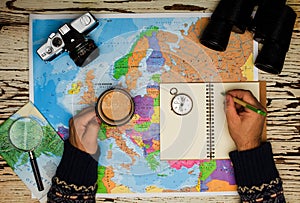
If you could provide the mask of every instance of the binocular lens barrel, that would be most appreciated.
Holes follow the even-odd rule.
[[[256,1],[252,0],[221,0],[215,9],[211,17],[211,19],[204,31],[200,39],[200,43],[214,50],[219,51],[225,51],[227,47],[231,32],[232,31],[238,33],[244,33],[247,27],[251,21],[251,14],[255,6]]]
[[[219,21],[211,20],[206,27],[202,34],[202,36],[200,39],[201,44],[211,49],[218,51],[225,51],[227,47],[230,36],[230,34],[232,29],[232,25],[224,21]]]
[[[230,18],[233,23],[233,29],[232,31],[240,34],[244,33],[247,28],[250,24],[252,19],[251,16],[253,11],[256,4],[256,0],[234,0],[232,7],[231,5],[232,12],[229,18]]]
[[[200,43],[207,47],[216,51],[225,51],[227,47],[231,32],[231,31],[242,34],[247,29],[254,33],[253,39],[258,42],[264,44],[258,55],[255,61],[256,67],[267,72],[272,73],[279,74],[283,67],[287,51],[288,51],[296,18],[296,14],[290,6],[286,5],[286,0],[220,0],[200,38]],[[252,18],[252,13],[255,6],[259,6],[253,19]]]
[[[274,29],[277,25],[278,21],[281,16],[281,12],[282,8],[284,8],[286,0],[275,0],[277,1],[271,0],[262,0],[259,4],[258,8],[254,17],[254,18],[249,27],[249,30],[253,32],[254,34],[254,40],[260,43],[263,43],[265,39],[269,37],[272,33]]]
[[[273,31],[270,35],[264,42],[262,48],[257,57],[255,61],[255,66],[260,69],[267,72],[275,74],[280,74],[282,70],[287,51],[288,51],[296,18],[296,14],[291,7],[285,5],[280,11],[280,16],[278,19],[276,26]]]

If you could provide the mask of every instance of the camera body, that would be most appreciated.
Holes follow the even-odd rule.
[[[99,55],[99,51],[97,47],[92,39],[87,39],[85,36],[98,26],[98,21],[91,13],[87,12],[70,23],[67,23],[61,26],[56,33],[51,33],[48,38],[46,43],[41,46],[37,51],[37,54],[45,61],[50,61],[66,50],[77,66],[84,66],[93,60]]]

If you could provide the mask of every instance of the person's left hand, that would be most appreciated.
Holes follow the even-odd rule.
[[[81,150],[90,154],[93,154],[97,152],[98,146],[97,140],[99,128],[99,120],[96,115],[94,107],[88,107],[79,113],[69,120],[69,140],[72,145],[77,148]]]

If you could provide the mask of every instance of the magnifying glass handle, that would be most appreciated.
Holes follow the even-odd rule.
[[[33,151],[29,151],[28,154],[29,152],[30,161],[34,175],[39,192],[40,191],[44,190],[44,188],[40,174],[36,159]]]

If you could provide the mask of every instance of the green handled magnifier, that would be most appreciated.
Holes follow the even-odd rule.
[[[14,121],[9,130],[9,139],[12,145],[16,148],[25,152],[28,152],[32,168],[38,189],[40,191],[44,190],[44,189],[40,174],[36,159],[35,157],[34,150],[41,142],[43,137],[43,131],[39,123],[35,120],[31,118],[27,117],[21,117]]]

